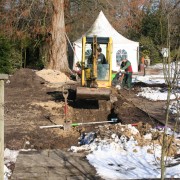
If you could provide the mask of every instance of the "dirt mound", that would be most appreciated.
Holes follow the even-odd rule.
[[[66,84],[73,84],[76,82],[72,80],[67,76],[67,75],[59,71],[55,70],[48,69],[44,69],[40,71],[36,71],[36,75],[37,75],[43,79],[43,80],[47,82],[44,84],[48,87],[53,88],[57,88],[61,87]]]
[[[46,85],[48,87],[55,87],[55,88],[63,85],[63,83],[74,83],[74,81],[70,80],[69,77],[59,71],[52,70],[48,69],[44,69],[40,71],[33,70],[31,69],[26,68],[18,70],[14,73],[14,74],[10,76],[8,83],[9,83],[9,87],[14,88],[22,88],[22,89],[26,88],[30,88],[37,89],[42,88],[42,84]]]
[[[72,147],[72,151],[76,152],[80,152],[89,151],[93,146],[93,148],[99,143],[102,148],[102,144],[115,143],[119,144],[123,145],[126,150],[126,146],[125,144],[129,141],[136,141],[136,145],[135,147],[132,146],[134,152],[137,152],[136,146],[144,147],[147,147],[147,153],[154,154],[155,152],[156,146],[162,146],[163,136],[163,131],[159,131],[158,129],[154,129],[147,123],[138,122],[137,126],[127,125],[129,124],[123,125],[119,123],[117,124],[109,124],[96,126],[96,127],[93,132],[81,135],[80,140],[81,145],[86,145],[90,143],[91,142],[95,143],[94,144],[87,146],[82,146]],[[165,140],[166,140],[165,151],[166,156],[173,156],[177,155],[178,151],[179,143],[179,139],[174,137],[174,135],[167,135],[166,133]],[[142,130],[143,128],[143,132],[142,134]],[[119,143],[120,140],[120,144]]]
[[[46,81],[52,83],[68,82],[72,82],[71,81],[68,76],[67,76],[63,73],[59,71],[55,70],[48,69],[44,69],[40,71],[36,71],[36,74],[40,77],[44,79]]]
[[[21,69],[17,71],[11,76],[10,75],[9,81],[10,79],[9,87],[14,88],[24,89],[25,88],[34,88],[38,89],[42,87],[42,83],[43,84],[46,82],[43,79],[36,75],[36,74],[34,70],[25,68],[26,69]]]

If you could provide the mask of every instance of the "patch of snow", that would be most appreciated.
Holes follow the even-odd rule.
[[[162,147],[158,144],[149,143],[149,145],[139,146],[136,140],[132,137],[128,138],[124,135],[119,136],[112,132],[112,135],[108,138],[102,139],[98,138],[90,144],[79,147],[72,146],[71,148],[76,150],[76,153],[78,148],[82,150],[88,150],[88,155],[86,156],[91,165],[95,167],[98,175],[105,179],[111,180],[128,179],[145,179],[160,178],[160,174],[161,172],[160,168],[161,148]],[[165,174],[166,178],[180,178],[180,163],[172,167],[167,167]],[[126,128],[128,127],[133,136],[134,131],[137,135],[140,132],[134,127],[127,125]],[[145,140],[149,140],[150,143],[153,134],[149,133],[143,136]],[[171,157],[167,158],[168,163],[176,163],[179,161]],[[172,134],[174,133],[169,127],[167,133]],[[157,131],[157,129],[151,129],[151,132]],[[175,137],[176,139],[180,134],[176,134]]]
[[[180,109],[180,100],[176,100],[178,101],[172,101],[170,104],[170,105],[169,109],[172,114],[177,114]]]
[[[157,69],[163,69],[163,64],[161,63],[157,63],[157,64],[149,66],[148,68]]]
[[[140,133],[139,132],[137,129],[138,128],[136,128],[130,124],[128,124],[127,127],[133,135]]]
[[[133,83],[142,82],[146,84],[165,84],[164,76],[162,75],[147,75],[145,76],[134,76],[132,81]]]
[[[144,134],[144,139],[151,140],[152,138],[152,134],[150,133],[145,135]]]
[[[120,90],[121,88],[121,86],[120,85],[116,85],[116,89]]]
[[[4,152],[4,160],[5,164],[8,164],[10,162],[15,163],[18,155],[19,153],[19,151],[15,150],[11,150],[7,148],[6,148]]]
[[[29,149],[20,149],[19,151],[23,152],[34,151],[38,151],[35,149],[27,148]]]
[[[167,91],[165,91],[163,92],[161,88],[155,88],[157,89],[153,88],[147,87],[142,87],[141,90],[142,91],[138,93],[137,96],[141,96],[146,98],[147,99],[154,101],[161,100],[167,100],[167,93],[168,95]],[[180,93],[178,91],[175,96],[175,94],[171,94],[170,99],[177,99],[175,98],[180,97]]]
[[[7,148],[6,148],[4,152],[4,180],[9,180],[7,179],[11,176],[12,172],[9,168],[11,164],[16,162],[17,157],[19,153],[19,151],[15,150],[11,150]]]
[[[9,170],[5,164],[4,167],[4,180],[8,180],[8,179],[11,175],[12,173],[10,169]]]

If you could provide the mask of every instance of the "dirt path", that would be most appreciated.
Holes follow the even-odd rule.
[[[149,116],[147,120],[147,122],[153,125],[153,124],[158,123],[157,121],[159,121],[160,124],[164,122],[165,116],[165,108],[164,110],[165,105],[165,101],[160,101],[154,102],[149,100],[142,97],[138,97],[136,94],[138,93],[138,89],[140,88],[135,88],[135,90],[133,90],[130,92],[129,92],[125,90],[121,90],[120,92],[120,96],[127,96],[125,97],[128,102],[128,104],[132,104],[130,105],[134,106],[140,110],[142,110],[142,112],[147,114]],[[141,120],[141,117],[140,118]]]
[[[154,102],[142,97],[138,97],[136,94],[138,93],[140,87],[138,86],[136,87],[135,87],[133,91],[129,92],[122,90],[119,92],[120,96],[126,96],[126,100],[131,104],[132,104],[144,112],[145,112],[148,114],[149,118],[147,122],[155,126],[159,124],[159,125],[164,126],[165,124],[166,114],[165,109],[166,105],[166,101],[158,101]],[[174,129],[176,121],[175,123],[175,121],[173,115],[170,114],[170,116],[168,126],[172,129]],[[177,131],[179,132],[180,130],[180,126],[178,126],[176,130]],[[128,92],[128,96],[126,95]]]

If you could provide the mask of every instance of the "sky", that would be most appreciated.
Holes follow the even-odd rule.
[[[139,134],[139,131],[134,127],[130,125],[125,125],[127,126],[121,128],[122,131],[129,131],[132,135],[129,139],[124,135],[119,136],[112,133],[111,138],[107,138],[103,139],[97,138],[90,144],[79,146],[74,146],[70,147],[70,150],[75,153],[84,150],[89,154],[86,157],[90,164],[95,167],[98,175],[105,179],[111,180],[128,179],[141,179],[160,178],[160,168],[161,146],[158,144],[154,145],[150,143],[139,146],[135,137]],[[167,88],[151,87],[142,87],[140,92],[137,95],[148,99],[152,101],[156,101],[161,100],[165,101],[167,98]],[[9,168],[11,163],[15,163],[18,155],[20,151],[9,150],[11,149],[5,149],[4,154],[4,173],[4,179],[8,180],[12,173]],[[162,73],[158,75],[144,76],[133,76],[133,82],[142,82],[148,84],[165,84]],[[171,95],[170,113],[175,114],[178,112],[180,105],[180,101],[175,98],[180,97],[180,93],[179,89]],[[166,178],[180,178],[180,163],[179,164],[171,167],[166,167]],[[152,133],[155,131],[162,131],[163,129],[159,130],[155,129],[150,129],[152,130],[142,137],[147,141],[152,141]],[[177,153],[180,153],[180,134],[175,133],[176,144],[177,148]],[[180,158],[174,160],[173,157],[168,157],[167,162],[171,164],[179,162]],[[151,68],[162,68],[162,64],[159,64],[154,67]],[[173,133],[169,128],[167,133],[171,135]]]

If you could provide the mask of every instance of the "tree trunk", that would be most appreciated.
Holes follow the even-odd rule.
[[[64,12],[64,0],[52,0],[53,6],[53,10],[52,25],[50,41],[49,54],[49,59],[48,68],[51,69],[56,70],[60,70],[61,72],[65,72],[69,73],[71,72],[68,65],[67,54],[67,44],[65,35],[65,31]]]

